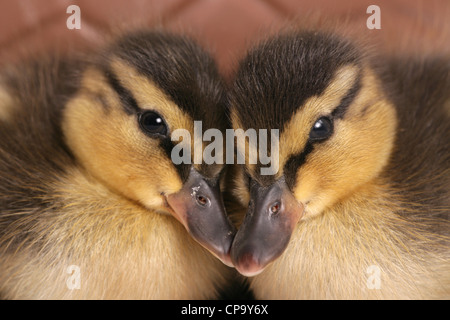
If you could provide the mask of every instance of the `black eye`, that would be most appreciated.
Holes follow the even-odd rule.
[[[333,125],[332,120],[327,117],[321,117],[316,121],[311,130],[309,136],[310,140],[315,141],[325,140],[326,139],[330,137],[333,132]]]
[[[147,111],[139,115],[139,123],[142,130],[147,133],[150,134],[154,135],[154,134],[166,136],[168,132],[168,129],[166,124],[164,120],[160,115],[155,112],[151,111]]]

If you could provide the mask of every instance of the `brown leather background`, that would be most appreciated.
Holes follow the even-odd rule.
[[[320,22],[345,21],[344,25],[360,34],[369,41],[381,41],[385,47],[395,50],[401,47],[412,51],[416,46],[431,47],[436,43],[448,47],[450,40],[442,37],[449,35],[450,5],[450,0],[346,0],[342,1],[324,0],[0,0],[0,66],[18,60],[21,56],[52,48],[64,50],[81,48],[83,43],[95,45],[104,41],[109,30],[145,25],[150,26],[163,26],[172,30],[188,32],[213,51],[223,72],[229,74],[237,60],[254,41],[270,33],[292,24],[306,24],[314,17],[320,16]],[[381,9],[381,30],[367,30],[366,21],[370,15],[365,12],[370,4],[377,4]],[[70,15],[65,12],[70,4],[77,4],[81,10],[81,30],[69,30],[66,26],[66,20]],[[404,46],[405,39],[409,39],[408,45]]]

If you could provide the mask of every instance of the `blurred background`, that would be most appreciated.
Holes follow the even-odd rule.
[[[13,0],[0,0],[0,66],[14,62],[23,57],[47,50],[80,50],[85,46],[99,45],[105,40],[110,31],[141,26],[162,27],[178,32],[189,33],[213,52],[224,75],[229,76],[238,60],[255,41],[288,26],[318,24],[333,22],[359,34],[365,40],[380,44],[380,48],[393,51],[402,50],[413,51],[422,48],[433,50],[448,50],[450,46],[450,22],[450,0],[444,0],[281,0]],[[371,14],[366,13],[367,7],[374,4],[379,5],[381,12],[381,30],[369,30],[365,24]],[[70,16],[66,11],[69,5],[79,5],[81,12],[81,29],[68,30],[65,23]]]

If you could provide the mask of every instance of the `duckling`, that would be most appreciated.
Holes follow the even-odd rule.
[[[160,31],[145,30],[124,34],[104,48],[84,57],[40,59],[3,74],[2,92],[5,97],[0,125],[0,296],[11,299],[214,299],[231,271],[229,252],[235,229],[226,215],[220,191],[220,184],[224,166],[220,164],[175,164],[170,157],[176,141],[171,139],[171,133],[178,129],[185,129],[193,135],[194,120],[202,121],[203,128],[224,129],[226,95],[219,73],[211,56],[188,37]]]
[[[324,31],[297,31],[283,33],[266,40],[251,50],[240,63],[230,95],[230,117],[234,129],[279,129],[279,171],[272,175],[261,175],[262,162],[237,166],[233,182],[233,193],[246,211],[232,245],[231,254],[234,267],[247,278],[257,299],[448,299],[450,295],[449,215],[450,211],[450,125],[449,117],[450,87],[450,63],[447,57],[432,56],[425,58],[379,57],[358,46],[355,41]],[[238,145],[238,152],[245,154],[245,148],[256,148],[247,141]]]

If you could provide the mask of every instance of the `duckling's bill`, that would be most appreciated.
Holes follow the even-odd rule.
[[[188,179],[184,184],[181,190],[174,194],[167,195],[166,199],[173,212],[174,217],[180,221],[194,239],[218,258],[225,264],[231,267],[232,265],[230,254],[231,245],[237,230],[227,217],[221,194],[218,180],[208,180],[192,167]]]
[[[304,211],[304,207],[302,203],[298,202],[288,187],[283,177],[268,187],[262,186],[253,180],[250,187],[250,202],[248,211],[242,224],[237,233],[231,249],[231,258],[236,269],[244,276],[254,276],[262,272],[266,266],[280,256],[284,251],[288,244],[292,233],[297,223],[302,216]]]

